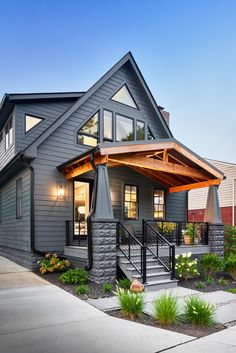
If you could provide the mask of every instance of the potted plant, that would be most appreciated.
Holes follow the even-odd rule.
[[[198,229],[196,224],[192,223],[187,223],[184,230],[183,231],[184,242],[186,245],[190,245],[198,242]]]

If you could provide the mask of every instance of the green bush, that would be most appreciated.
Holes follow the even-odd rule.
[[[207,276],[205,279],[205,283],[208,285],[212,285],[214,282],[214,278],[210,276]]]
[[[226,291],[234,294],[236,294],[236,288],[231,288]]]
[[[199,275],[199,273],[197,269],[197,259],[193,260],[191,260],[191,254],[190,252],[188,253],[184,253],[181,255],[176,255],[176,266],[175,266],[178,277],[185,280],[185,281],[190,278],[193,278]]]
[[[137,317],[141,317],[144,306],[144,298],[143,294],[130,292],[129,290],[126,291],[125,289],[117,287],[117,291],[113,293],[115,293],[115,295],[117,295],[121,310],[122,315],[129,318],[133,320],[133,319]]]
[[[224,230],[224,247],[225,257],[227,257],[231,254],[232,254],[236,255],[236,226],[225,225]]]
[[[195,287],[198,289],[203,289],[205,286],[204,282],[200,282],[202,281],[198,282],[195,284]]]
[[[226,279],[222,278],[221,277],[218,281],[219,285],[223,286],[227,286],[228,285],[228,281]]]
[[[224,265],[224,270],[229,273],[234,280],[236,280],[236,254],[230,254],[226,259]]]
[[[83,284],[87,283],[88,279],[88,272],[84,269],[71,269],[63,273],[59,278],[59,280],[65,284],[75,284],[80,283],[78,284]]]
[[[62,271],[66,268],[70,267],[71,265],[69,261],[65,259],[60,259],[58,255],[54,253],[47,253],[44,259],[38,261],[39,266],[40,264],[40,268],[39,270],[42,275],[48,272]]]
[[[212,253],[209,253],[202,256],[200,262],[205,277],[210,276],[215,276],[215,274],[221,270],[223,266],[223,262],[220,257],[216,254]]]
[[[75,292],[77,295],[81,295],[88,294],[90,291],[89,287],[85,284],[81,284],[81,285],[75,287]]]
[[[178,321],[179,313],[177,298],[169,294],[165,293],[161,295],[154,301],[154,319],[162,325],[169,325],[177,322]]]
[[[102,289],[101,289],[103,293],[111,293],[113,288],[113,285],[109,283],[105,283],[102,285]]]
[[[185,316],[186,320],[193,324],[204,327],[207,326],[212,326],[214,323],[215,309],[214,305],[212,305],[201,299],[195,296],[186,299],[185,304]]]
[[[131,283],[131,281],[127,278],[124,277],[124,278],[119,279],[118,282],[118,286],[121,288],[126,289],[130,289]]]

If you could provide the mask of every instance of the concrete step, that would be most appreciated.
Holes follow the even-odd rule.
[[[156,273],[147,273],[147,282],[150,283],[151,283],[163,280],[170,280],[170,273],[168,272],[158,272]],[[139,280],[143,279],[141,278],[143,277],[139,274],[134,276],[136,277],[135,278]]]
[[[164,289],[174,288],[178,286],[178,280],[172,280],[168,279],[170,280],[165,280],[151,281],[146,283],[145,286],[145,290],[148,291],[152,291]]]
[[[129,264],[131,262],[126,258],[120,258],[117,260],[121,263],[125,264]],[[157,259],[153,258],[149,257],[151,258],[147,258],[147,260],[146,260],[148,264],[156,263],[158,262]],[[135,259],[137,258],[133,259],[132,258],[132,262],[135,264],[141,264],[141,263],[140,259]]]
[[[160,265],[157,262],[156,264],[152,264],[152,265],[147,264],[147,273],[151,274],[152,273],[161,273],[165,271],[164,267]],[[130,272],[133,275],[131,276],[135,276],[136,273],[138,273],[136,269],[134,267],[130,266],[125,268],[127,269],[126,270]],[[139,268],[138,265],[137,267]]]

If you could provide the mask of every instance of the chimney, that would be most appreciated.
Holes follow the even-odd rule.
[[[169,126],[169,121],[170,113],[166,111],[165,111],[163,107],[159,106],[159,108],[164,119],[168,126]]]

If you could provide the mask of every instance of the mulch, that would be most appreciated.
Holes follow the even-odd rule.
[[[189,279],[185,282],[183,281],[179,281],[179,285],[186,288],[200,291],[205,293],[207,292],[222,291],[226,291],[227,289],[236,288],[236,283],[231,277],[231,276],[224,272],[221,272],[214,277],[213,282],[212,284],[207,284],[203,276],[197,276],[199,277],[193,279]],[[219,279],[223,279],[227,280],[228,283],[225,285],[219,284]],[[200,282],[204,283],[204,287],[200,288],[196,285]]]

